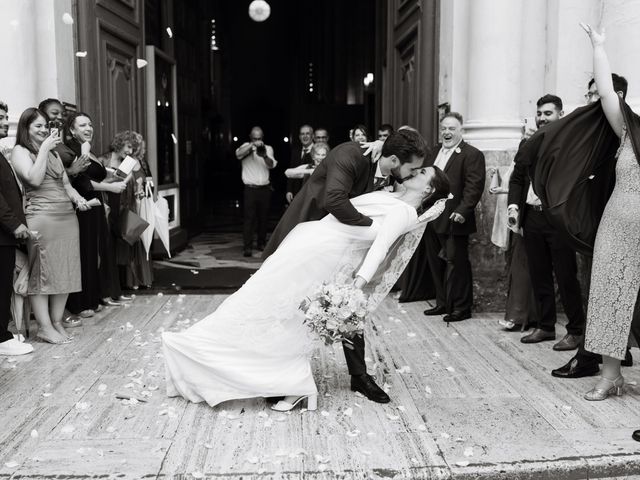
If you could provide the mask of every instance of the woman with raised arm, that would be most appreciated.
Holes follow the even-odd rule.
[[[607,202],[598,227],[594,246],[592,271],[585,339],[585,349],[603,355],[603,365],[601,377],[592,390],[586,393],[585,399],[594,401],[603,400],[613,394],[622,395],[624,382],[620,369],[620,363],[625,356],[634,310],[640,287],[640,198],[640,117],[634,114],[624,101],[625,91],[616,91],[604,46],[605,38],[604,29],[600,34],[589,25],[581,24],[589,36],[592,44],[595,82],[603,111],[609,125],[620,141],[615,168],[615,187]]]

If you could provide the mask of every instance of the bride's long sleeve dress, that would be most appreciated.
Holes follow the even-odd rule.
[[[417,214],[415,209],[388,192],[373,192],[351,199],[355,208],[375,221],[370,227],[344,225],[329,215],[320,220],[300,224],[293,229],[275,252],[249,280],[214,311],[195,325],[180,333],[164,332],[162,336],[166,371],[167,395],[180,396],[192,402],[206,401],[211,406],[233,399],[290,395],[309,395],[317,392],[309,359],[314,347],[314,340],[303,323],[304,315],[298,308],[305,296],[324,281],[330,281],[344,265],[355,265],[353,272],[369,281],[373,277],[394,241],[416,226]]]

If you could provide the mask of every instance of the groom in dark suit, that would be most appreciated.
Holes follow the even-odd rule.
[[[481,197],[485,186],[485,160],[482,152],[462,140],[463,117],[458,113],[451,112],[444,115],[440,124],[442,143],[439,149],[433,151],[438,153],[428,161],[428,166],[435,165],[442,169],[448,176],[453,197],[447,201],[443,214],[434,221],[428,224],[425,232],[428,262],[436,290],[436,306],[425,311],[425,315],[445,315],[444,320],[448,322],[460,321],[470,318],[473,303],[472,274],[468,252],[469,236],[476,232],[475,208]]]
[[[321,219],[328,214],[332,214],[342,223],[355,226],[369,226],[373,223],[372,219],[358,212],[349,199],[389,185],[391,174],[398,182],[410,177],[423,165],[426,149],[426,142],[418,133],[406,129],[391,135],[383,145],[380,159],[376,162],[364,155],[361,145],[355,142],[344,143],[334,148],[316,169],[296,196],[276,227],[263,253],[264,260],[273,253],[291,230],[299,223]],[[390,402],[388,395],[376,385],[372,377],[367,374],[365,360],[365,343],[363,335],[353,338],[353,349],[344,347],[344,351],[351,379],[351,389],[361,393],[371,400],[380,403]]]

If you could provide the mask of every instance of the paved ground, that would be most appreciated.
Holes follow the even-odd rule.
[[[629,383],[625,396],[591,404],[581,398],[594,379],[556,380],[548,372],[566,361],[570,354],[551,351],[551,342],[527,346],[519,343],[519,333],[501,332],[496,325],[498,314],[488,314],[448,327],[440,319],[423,317],[424,302],[400,305],[390,297],[369,324],[367,363],[389,390],[393,403],[377,405],[348,391],[348,378],[341,350],[319,347],[312,360],[321,397],[318,411],[275,414],[261,399],[231,402],[214,408],[165,397],[159,334],[163,329],[180,330],[205,316],[224,299],[224,295],[138,296],[129,308],[112,308],[87,321],[70,345],[55,346],[36,343],[36,353],[16,360],[0,356],[0,401],[3,411],[0,433],[0,479],[93,478],[206,478],[243,479],[390,478],[521,479],[636,478],[640,473],[640,445],[629,438],[632,430],[640,426],[640,370],[634,366],[623,371]],[[134,404],[116,399],[119,393],[147,401]]]

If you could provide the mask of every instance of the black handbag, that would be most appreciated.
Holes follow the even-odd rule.
[[[150,224],[136,213],[128,209],[122,210],[121,219],[121,233],[122,239],[130,245],[134,245],[140,238],[142,234]]]

